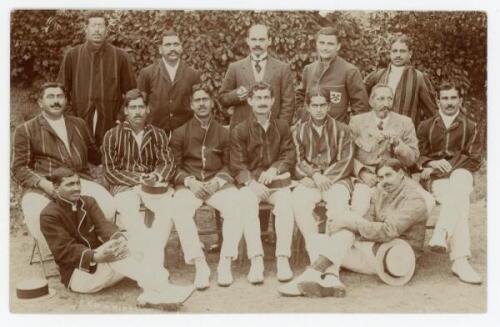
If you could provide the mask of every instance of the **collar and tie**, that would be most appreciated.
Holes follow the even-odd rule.
[[[267,60],[267,56],[264,56],[264,57],[260,59],[256,59],[252,57],[252,61],[256,63],[255,64],[254,66],[257,73],[260,73],[262,69],[261,65],[260,64],[265,61]]]

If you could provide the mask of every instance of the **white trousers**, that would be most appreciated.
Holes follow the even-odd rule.
[[[291,253],[291,246],[293,234],[294,220],[292,192],[289,188],[281,188],[283,189],[273,190],[267,202],[273,205],[273,212],[275,219],[276,243],[276,256],[283,256],[290,257]],[[259,255],[263,255],[259,214],[259,206],[260,200],[254,192],[250,188],[246,186],[240,189],[243,197],[250,205],[247,211],[243,211],[244,217],[244,225],[243,232],[247,245],[248,258],[251,258]]]
[[[238,256],[238,245],[243,233],[243,221],[240,216],[249,206],[237,188],[233,186],[221,189],[204,201],[196,197],[190,189],[184,188],[178,189],[175,193],[174,198],[174,202],[176,206],[176,211],[173,219],[178,232],[183,250],[186,263],[191,263],[196,257],[203,257],[198,231],[194,219],[195,212],[204,202],[219,211],[223,220],[222,232],[223,240],[221,252],[221,256],[236,259]]]
[[[164,249],[170,235],[172,224],[173,203],[172,199],[173,189],[169,190],[167,193],[159,195],[149,195],[141,193],[138,188],[133,188],[116,194],[115,199],[117,210],[119,214],[117,220],[127,231],[128,242],[132,257],[143,263],[143,269],[155,271],[168,278],[168,272],[164,267],[165,256]],[[140,197],[147,208],[153,211],[155,218],[150,228],[146,226],[144,220],[144,212],[140,212]]]
[[[48,197],[38,192],[28,191],[23,195],[21,202],[21,206],[23,213],[25,222],[30,233],[37,241],[42,253],[50,253],[48,246],[42,233],[40,227],[40,213],[51,201]],[[80,179],[81,185],[81,195],[90,196],[94,198],[106,217],[110,221],[114,221],[115,213],[115,207],[112,195],[101,185],[92,181]]]
[[[158,269],[158,266],[155,267],[147,266],[145,261],[134,255],[128,257],[119,261],[107,263],[101,263],[97,265],[96,271],[92,274],[82,270],[76,269],[74,270],[70,280],[69,287],[72,291],[82,293],[94,293],[111,286],[117,283],[125,277],[131,278],[136,281],[140,287],[146,291],[151,290],[159,290],[168,284],[168,274],[165,269]],[[128,244],[132,254],[138,249],[132,249],[133,244]]]
[[[450,259],[454,260],[461,257],[467,257],[471,256],[470,245],[469,216],[470,206],[470,195],[473,189],[473,177],[471,173],[464,169],[458,169],[453,171],[449,178],[439,179],[432,182],[432,192],[438,202],[442,204],[438,220],[434,229],[444,229],[448,235],[448,246],[450,250]]]
[[[317,234],[313,236],[311,245],[314,249],[314,252],[324,256],[334,263],[326,271],[339,276],[340,267],[356,272],[366,274],[376,274],[376,260],[373,251],[374,242],[356,240],[353,232],[343,229],[330,236],[323,234]],[[318,258],[311,258],[311,263]]]
[[[298,185],[292,193],[294,214],[296,223],[304,238],[306,247],[310,258],[315,257],[312,246],[311,248],[312,237],[318,233],[318,224],[315,219],[313,214],[316,204],[322,200],[326,202],[326,214],[328,219],[334,219],[337,214],[341,214],[349,210],[349,205],[350,193],[348,188],[343,183],[335,183],[326,191],[322,192],[316,188],[310,188],[303,185]]]

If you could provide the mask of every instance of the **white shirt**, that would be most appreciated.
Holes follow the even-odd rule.
[[[166,68],[166,69],[171,81],[174,81],[179,64],[180,60],[178,60],[176,64],[173,66],[169,65],[163,57],[162,58],[163,62]]]
[[[58,137],[62,140],[69,154],[70,152],[71,154],[68,137],[67,129],[65,123],[64,117],[62,116],[58,119],[51,119],[47,117],[44,114],[44,116],[51,127],[55,132]]]
[[[261,61],[253,54],[251,54],[251,61],[252,69],[254,76],[256,82],[261,82],[263,79],[267,62],[268,55],[267,52],[263,54],[258,58],[266,58],[265,60]],[[256,67],[255,69],[256,61],[257,60],[259,60],[259,65],[261,68],[260,72],[257,72]]]
[[[459,112],[459,111],[454,115],[452,116],[446,115],[441,112],[441,110],[440,109],[439,113],[441,117],[446,128],[449,129],[449,128],[457,116],[458,116]]]
[[[324,124],[320,126],[315,125],[317,124],[312,123],[313,128],[317,131],[318,135],[320,135],[321,136],[324,125]]]
[[[397,66],[391,65],[390,70],[388,76],[387,84],[390,86],[394,94],[398,85],[404,70],[405,66]]]
[[[132,132],[132,136],[133,135],[135,140],[137,144],[139,149],[141,148],[142,143],[144,136],[144,130],[142,130],[142,131],[138,133]]]

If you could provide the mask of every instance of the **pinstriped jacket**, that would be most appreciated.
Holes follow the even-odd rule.
[[[311,177],[314,173],[318,172],[327,176],[334,182],[346,182],[351,185],[349,177],[353,174],[354,154],[354,145],[349,128],[348,126],[328,116],[327,117],[320,136],[312,125],[313,123],[311,118],[307,121],[299,123],[293,135],[297,156],[297,163],[295,167],[295,178]]]
[[[80,176],[87,179],[92,179],[88,167],[88,161],[99,166],[101,157],[92,137],[89,132],[84,121],[76,117],[64,115],[65,123],[68,134],[68,142],[71,148],[71,153],[68,152],[64,143],[57,135],[49,124],[44,116],[41,114],[17,127],[13,136],[13,146],[11,168],[14,179],[22,186],[28,188],[34,188],[42,177],[50,177],[55,169],[62,167],[69,167],[76,171]]]
[[[421,156],[418,162],[420,167],[424,167],[426,163],[432,160],[447,159],[452,166],[451,172],[459,168],[463,168],[473,172],[480,168],[482,161],[482,146],[478,131],[477,124],[461,113],[454,120],[449,129],[446,128],[439,113],[433,117],[421,123],[418,129],[419,149],[420,147]],[[431,179],[445,178],[450,175],[438,171],[434,171],[431,175]]]
[[[169,182],[173,177],[175,173],[175,164],[173,154],[169,146],[169,139],[163,130],[148,124],[145,126],[142,144],[139,150],[136,140],[133,135],[133,131],[128,121],[124,121],[123,123],[108,131],[105,135],[101,148],[103,156],[104,176],[111,186],[111,193],[115,194],[120,191],[127,188],[132,187],[141,183],[141,175],[148,174],[153,172],[157,174],[161,181]]]

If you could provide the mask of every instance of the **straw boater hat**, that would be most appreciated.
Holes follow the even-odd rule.
[[[395,286],[401,286],[407,283],[412,277],[415,271],[415,254],[411,246],[405,241],[401,239],[394,239],[394,240],[381,244],[376,253],[376,271],[381,280],[390,285]]]
[[[16,285],[16,293],[17,299],[23,302],[31,302],[35,301],[46,300],[53,297],[56,293],[54,289],[48,287],[48,283],[46,279],[42,278],[30,278],[32,279],[27,279],[20,282]]]

